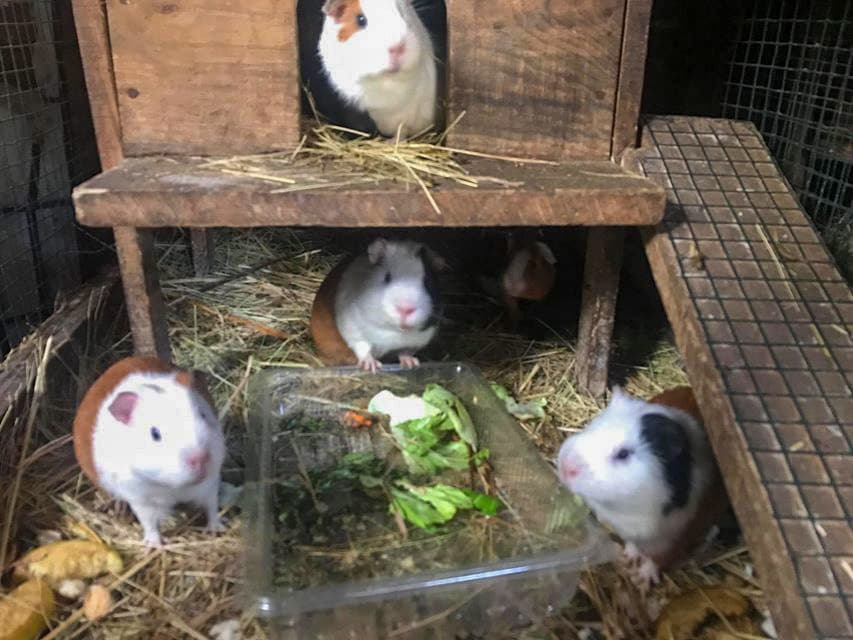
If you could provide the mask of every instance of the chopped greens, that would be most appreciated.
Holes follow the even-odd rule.
[[[412,524],[428,531],[436,524],[442,524],[452,519],[459,510],[476,510],[486,515],[496,515],[501,504],[499,500],[481,493],[444,484],[438,484],[431,486],[416,486],[404,481],[398,481],[391,491],[393,498],[391,505],[392,511],[396,511]]]
[[[493,382],[490,386],[495,395],[503,402],[508,412],[519,420],[541,419],[545,417],[545,407],[547,404],[547,399],[541,398],[522,403],[517,401],[504,387]]]

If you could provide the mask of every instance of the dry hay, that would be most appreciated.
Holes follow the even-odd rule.
[[[126,568],[124,574],[103,579],[116,598],[110,615],[94,624],[83,619],[79,602],[62,601],[57,625],[48,638],[209,638],[213,625],[234,619],[246,638],[266,638],[262,627],[242,611],[239,594],[241,576],[239,514],[233,507],[224,514],[229,530],[215,537],[201,532],[201,514],[179,514],[163,529],[169,547],[150,553],[142,546],[140,529],[129,513],[116,513],[116,507],[84,482],[72,462],[70,445],[46,419],[34,421],[41,431],[22,482],[17,514],[24,545],[35,544],[37,533],[55,528],[70,536],[78,523],[84,523],[121,552]],[[177,363],[207,371],[229,435],[229,455],[223,475],[228,482],[240,483],[242,462],[240,443],[245,429],[246,383],[251,373],[269,365],[314,366],[319,364],[309,340],[307,320],[314,292],[338,256],[335,250],[322,250],[305,234],[281,230],[217,231],[216,259],[210,277],[191,277],[191,259],[184,238],[171,238],[159,244],[164,293],[170,309],[173,347]],[[501,383],[522,400],[548,398],[547,417],[524,425],[545,456],[551,460],[564,436],[599,410],[602,405],[574,387],[572,346],[562,339],[538,342],[483,326],[481,319],[496,317],[491,301],[450,291],[451,303],[462,312],[450,329],[453,358],[477,363],[489,380]],[[630,625],[646,617],[660,599],[693,586],[723,583],[733,585],[761,606],[761,594],[744,547],[726,551],[704,564],[672,573],[651,596],[632,591],[617,567],[600,567],[583,574],[580,591],[571,607],[528,636],[532,638],[595,638],[588,631],[621,628],[623,638],[647,638],[648,629]],[[669,343],[661,342],[642,366],[633,368],[625,384],[631,392],[646,397],[686,380],[677,352]],[[127,336],[86,358],[114,358],[128,351]],[[64,428],[70,428],[70,414],[64,413]],[[42,413],[40,405],[30,409]]]
[[[285,193],[342,187],[390,181],[410,185],[421,190],[437,213],[442,213],[431,194],[431,188],[440,180],[471,187],[486,183],[514,186],[514,184],[495,176],[471,174],[463,165],[462,159],[475,157],[516,163],[557,164],[552,161],[530,158],[501,156],[463,149],[447,147],[443,142],[453,125],[441,134],[429,132],[404,140],[388,141],[334,125],[316,124],[293,151],[221,158],[202,162],[198,168],[263,180],[281,185],[275,192]]]

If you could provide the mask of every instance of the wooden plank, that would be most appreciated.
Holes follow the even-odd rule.
[[[213,226],[402,226],[585,225],[631,225],[656,223],[662,215],[664,196],[662,189],[642,177],[631,174],[607,160],[599,162],[581,162],[556,166],[514,164],[480,160],[465,164],[471,175],[494,176],[505,182],[484,181],[478,188],[442,183],[431,190],[441,212],[436,212],[419,187],[392,182],[370,183],[338,188],[294,189],[286,184],[199,168],[198,160],[154,157],[127,160],[119,168],[96,177],[75,189],[74,198],[79,221],[90,226],[126,225],[151,227],[166,226],[208,227]],[[307,177],[305,168],[299,168],[299,184],[313,179],[325,181],[323,168],[315,169],[316,175]]]
[[[74,17],[96,137],[101,166],[105,170],[117,166],[121,161],[123,156],[121,146],[121,126],[115,92],[115,85],[112,66],[112,57],[108,35],[104,0],[72,0]]]
[[[160,287],[152,231],[118,226],[114,230],[117,250],[131,329],[133,334],[135,354],[145,356],[158,356],[167,360],[171,360],[171,354],[165,305]]]
[[[577,351],[575,369],[579,385],[595,396],[602,396],[606,390],[613,330],[618,292],[624,241],[624,228],[595,227],[588,231]]]
[[[706,422],[709,435],[781,640],[853,638],[848,564],[853,546],[853,493],[853,338],[849,329],[853,311],[853,294],[752,123],[701,118],[657,117],[643,128],[649,144],[641,159],[645,173],[667,187],[669,200],[666,218],[659,226],[645,230],[647,255]]]
[[[201,228],[194,228],[190,230],[192,255],[193,265],[196,276],[202,276],[207,275],[210,271],[212,259],[213,247],[212,230]]]
[[[541,0],[495,2],[491,0],[451,0],[447,3],[449,30],[449,123],[465,111],[465,117],[450,131],[450,145],[499,153],[561,159],[604,159],[609,157],[625,0],[579,0],[556,2]]]
[[[613,134],[611,148],[611,158],[618,161],[625,148],[637,146],[638,127],[648,44],[648,36],[652,4],[652,0],[626,0],[625,14],[613,126]]]
[[[134,0],[108,0],[108,15],[125,152],[128,156],[155,153],[224,154],[251,153],[283,149],[297,145],[299,135],[299,81],[296,38],[296,0],[254,0],[248,3],[231,0]]]

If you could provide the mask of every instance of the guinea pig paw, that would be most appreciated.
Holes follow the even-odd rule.
[[[163,547],[163,542],[159,532],[154,532],[147,532],[144,536],[143,541],[146,546],[150,548],[155,549]]]
[[[358,366],[362,369],[369,372],[374,373],[382,367],[382,363],[369,354],[368,355],[358,360]]]
[[[632,565],[637,563],[645,557],[638,547],[632,542],[627,542],[624,547],[623,551],[623,555],[628,564]]]
[[[227,528],[220,518],[218,517],[214,520],[209,522],[205,528],[205,531],[209,533],[220,533],[225,532]]]
[[[643,558],[639,566],[636,571],[636,576],[638,579],[638,586],[647,593],[652,587],[660,582],[660,570],[657,564],[651,558]]]
[[[420,365],[419,359],[409,354],[400,354],[399,359],[400,365],[405,369],[412,369]]]

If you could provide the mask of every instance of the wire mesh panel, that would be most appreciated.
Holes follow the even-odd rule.
[[[853,4],[848,0],[752,0],[738,21],[738,33],[726,85],[723,111],[727,117],[750,120],[757,126],[806,210],[815,222],[848,277],[853,275],[853,103]]]
[[[72,186],[98,171],[98,161],[69,0],[0,0],[0,358],[52,311],[58,295],[80,283],[87,273],[79,258],[92,252],[102,241],[76,226],[70,195]]]

